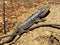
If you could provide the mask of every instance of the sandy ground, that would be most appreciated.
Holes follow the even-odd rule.
[[[52,27],[40,27],[35,29],[33,29],[33,31],[29,31],[28,33],[25,33],[13,44],[12,45],[60,45],[60,29],[52,28]],[[17,5],[16,5],[16,8],[14,7],[14,9],[13,10],[9,8],[8,8],[6,10],[8,10],[6,11],[6,22],[9,23],[7,24],[7,28],[6,29],[7,29],[7,34],[11,34],[11,32],[16,28],[15,26],[18,25],[18,23],[21,23],[24,22],[24,20],[25,20],[29,17],[40,7],[43,3],[41,4],[38,0],[39,3],[37,4],[36,0],[35,3],[32,3],[32,4],[30,3],[31,4],[30,6],[29,5],[26,5],[27,4],[23,5],[23,4],[21,4],[22,6],[19,8],[17,7]],[[40,22],[38,24],[35,24],[33,25],[34,26],[34,25],[39,25],[39,24],[47,24],[48,23],[48,24],[60,24],[60,7],[59,8],[60,4],[56,4],[56,5],[51,5],[51,7],[50,7],[50,12],[49,15],[46,18],[44,18],[46,20],[45,22]],[[0,13],[1,16],[0,16],[0,21],[1,21],[0,23],[0,26],[1,28],[0,29],[1,29],[0,32],[3,32],[3,28],[2,28],[3,27],[3,17],[2,14],[3,13],[1,9],[0,12],[2,12],[2,13]],[[1,33],[1,35],[6,35]],[[5,44],[5,45],[9,45],[9,44]],[[8,5],[6,5],[7,7]],[[9,26],[8,24],[10,24]],[[28,3],[26,2],[28,4]],[[21,9],[19,10],[19,9]],[[10,17],[10,16],[12,16]],[[2,26],[1,25],[2,24]],[[12,28],[12,27],[14,27]],[[23,9],[24,9],[24,10]],[[12,14],[13,14],[13,15]],[[2,20],[2,21],[1,20]],[[2,31],[1,30],[2,30]]]

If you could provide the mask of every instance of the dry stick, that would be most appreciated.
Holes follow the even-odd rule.
[[[50,27],[60,29],[59,25],[60,26],[59,24],[39,24],[41,25],[34,26],[28,29],[24,32],[22,34],[32,30],[36,28],[43,27]],[[15,33],[17,34],[12,34],[5,36],[0,36],[0,38],[4,38],[9,36],[18,35],[21,33]]]
[[[6,35],[6,27],[5,16],[5,0],[3,0],[3,9],[4,21],[4,32]]]
[[[50,27],[60,29],[60,24],[39,24],[41,25],[34,26],[28,29],[31,30],[32,30],[36,28],[43,27]]]

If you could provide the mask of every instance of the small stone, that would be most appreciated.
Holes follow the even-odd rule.
[[[12,15],[13,18],[17,16],[13,15]]]
[[[50,37],[51,36],[51,32],[47,31],[46,32],[45,30],[44,35]]]
[[[7,3],[7,1],[3,1],[6,3]]]

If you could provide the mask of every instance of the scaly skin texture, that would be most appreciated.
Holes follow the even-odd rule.
[[[49,5],[45,5],[39,9],[37,10],[39,11],[35,12],[36,13],[31,16],[25,21],[23,23],[18,25],[18,27],[14,30],[12,34],[20,33],[20,35],[24,33],[26,31],[23,29],[28,29],[31,25],[32,27],[32,23],[33,25],[35,21],[37,18],[42,18],[46,17],[46,16],[49,11]],[[1,43],[0,44],[1,45],[6,44],[4,43],[9,43],[15,39],[16,35],[12,35],[14,36],[10,36],[9,39],[8,39],[5,41]]]

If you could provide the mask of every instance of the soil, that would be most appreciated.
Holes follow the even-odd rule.
[[[25,0],[23,1],[23,0],[19,0],[17,1],[17,0],[13,1],[14,2],[12,6],[12,2],[10,1],[5,2],[6,3],[6,12],[5,13],[6,13],[6,31],[7,31],[7,34],[4,34],[4,27],[3,26],[4,26],[3,20],[5,19],[3,18],[4,16],[3,16],[3,9],[2,8],[0,8],[0,11],[1,13],[0,13],[0,34],[1,36],[8,35],[8,34],[11,34],[13,31],[16,28],[18,24],[24,22],[27,18],[29,18],[39,7],[44,5],[43,4],[45,4],[46,2],[49,2],[50,0],[49,1],[47,0],[45,1],[44,0],[41,1],[41,0],[36,1],[36,0],[33,1],[27,1],[27,0]],[[52,28],[52,27],[40,27],[32,30],[33,30],[28,32],[28,33],[25,33],[14,43],[12,45],[60,45],[60,29]],[[38,24],[35,24],[32,26],[39,25],[39,24],[60,24],[60,7],[59,8],[60,4],[52,4],[50,5],[50,12],[49,15],[46,18],[44,18],[46,21],[43,22],[40,22]],[[3,4],[3,1],[0,2],[0,6],[3,7],[2,5]],[[59,0],[54,0],[54,2],[59,2]],[[9,44],[4,44],[4,45],[9,45]],[[4,40],[3,38],[2,41]],[[13,41],[14,42],[15,40]],[[53,1],[51,0],[51,1]],[[18,37],[18,36],[16,38]],[[21,2],[21,3],[20,2]],[[26,2],[26,3],[25,3]],[[18,4],[19,4],[19,5]],[[5,39],[6,40],[6,39]]]

